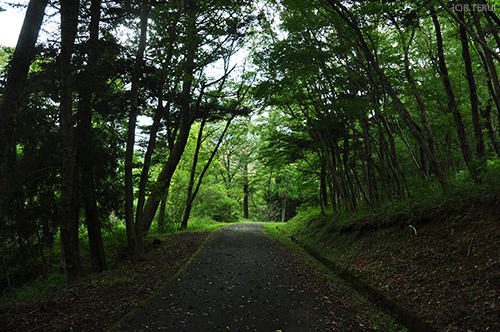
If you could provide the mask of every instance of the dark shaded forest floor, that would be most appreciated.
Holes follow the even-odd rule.
[[[416,211],[412,217],[402,216],[384,225],[376,225],[380,220],[372,222],[364,219],[364,226],[357,229],[352,225],[344,226],[345,232],[331,231],[331,236],[313,244],[316,250],[326,254],[327,258],[341,267],[350,271],[400,306],[412,312],[418,317],[434,326],[440,331],[500,331],[500,202],[497,198],[487,202],[481,201],[472,201],[456,203],[427,211]]]
[[[365,275],[373,284],[402,306],[415,312],[418,317],[430,322],[441,331],[500,331],[500,221],[498,213],[493,214],[489,206],[485,205],[456,207],[462,212],[456,215],[451,210],[437,211],[427,223],[412,225],[415,229],[408,226],[404,229],[388,229],[377,234],[362,236],[359,244],[360,254],[355,257],[344,254],[339,258],[344,264],[348,264]]]
[[[79,281],[71,285],[53,292],[29,305],[19,305],[0,311],[0,331],[7,331],[105,331],[125,315],[147,299],[164,285],[187,261],[198,249],[210,232],[191,233],[187,232],[173,235],[164,238],[162,243],[151,250],[144,261],[122,268],[108,271]]]

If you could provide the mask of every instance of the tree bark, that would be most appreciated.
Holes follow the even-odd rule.
[[[444,55],[444,48],[440,25],[435,9],[431,5],[431,14],[435,29],[440,74],[446,94],[447,94],[448,100],[447,106],[448,108],[448,112],[453,115],[462,154],[468,169],[474,179],[477,180],[477,168],[474,164],[472,152],[471,152],[461,114],[460,114],[453,90],[451,84]]]
[[[18,113],[23,92],[29,69],[33,56],[35,46],[45,13],[48,0],[31,0],[28,6],[22,27],[12,59],[9,65],[10,67],[8,72],[7,79],[0,106],[0,208],[0,220],[3,213],[2,208],[6,193],[6,182],[9,160],[9,155],[14,142],[17,124],[16,118]]]
[[[191,127],[195,117],[195,113],[191,108],[192,95],[193,75],[195,68],[194,60],[196,55],[197,44],[195,11],[192,0],[187,0],[184,4],[184,10],[187,16],[188,24],[187,28],[185,57],[182,74],[183,80],[180,107],[180,124],[174,145],[165,164],[159,174],[156,181],[158,185],[153,189],[144,206],[142,214],[142,229],[145,234],[150,228],[162,196],[169,192],[168,191],[173,174],[181,158],[188,140]]]
[[[248,168],[248,164],[246,161],[243,167],[243,169],[244,174],[243,175],[243,205],[244,219],[249,219],[249,181]],[[285,214],[285,210],[283,207],[283,215]],[[284,199],[286,200],[286,196]]]
[[[83,272],[80,256],[78,227],[79,221],[75,209],[74,193],[75,171],[74,140],[72,110],[73,112],[72,84],[71,80],[73,72],[71,62],[78,22],[79,0],[61,0],[61,43],[60,66],[60,90],[61,95],[60,116],[62,139],[62,180],[61,203],[61,230],[60,234],[63,259],[66,276],[70,279],[80,276]]]
[[[357,41],[357,45],[365,57],[368,63],[373,69],[374,73],[374,77],[379,77],[382,83],[392,100],[393,105],[396,110],[408,127],[412,135],[421,147],[428,159],[430,163],[436,170],[436,175],[443,191],[444,192],[448,192],[448,185],[446,179],[439,166],[434,155],[431,150],[422,133],[422,129],[409,113],[402,102],[385,73],[380,67],[373,53],[367,45],[364,37],[355,17],[337,0],[328,0],[328,2],[334,10],[349,26],[355,34]],[[343,27],[338,25],[341,30]]]
[[[415,28],[412,32],[411,38],[408,43],[405,42],[404,35],[398,25],[398,30],[402,44],[404,53],[404,57],[405,75],[412,89],[417,103],[420,111],[420,115],[423,127],[426,133],[428,141],[429,148],[432,154],[435,154],[435,142],[433,134],[427,117],[427,113],[425,103],[423,98],[412,75],[410,68],[409,53],[409,48],[415,32]],[[427,173],[426,161],[426,155],[421,148],[422,162],[422,166],[423,170]],[[432,175],[435,171],[432,167],[428,170]]]
[[[125,155],[125,220],[127,231],[127,238],[132,261],[135,262],[144,258],[144,252],[142,244],[142,222],[134,222],[134,198],[133,177],[132,173],[133,169],[133,158],[135,142],[135,133],[138,111],[138,93],[142,66],[147,36],[147,29],[149,10],[149,0],[143,0],[141,12],[140,31],[140,36],[139,43],[136,55],[136,60],[132,76],[131,99],[131,103],[128,126],[126,150]]]
[[[158,97],[158,102],[156,112],[153,118],[153,123],[150,129],[148,147],[145,156],[139,185],[137,206],[136,211],[136,224],[142,224],[142,215],[146,198],[146,187],[149,177],[149,172],[152,158],[156,144],[156,137],[161,124],[161,121],[165,112],[163,104],[164,100],[164,87],[166,83],[167,69],[171,62],[173,54],[176,28],[182,12],[180,8],[169,30],[169,41],[168,48],[165,60],[162,66],[160,77]],[[174,87],[176,86],[178,81],[175,82]]]
[[[195,149],[195,153],[193,157],[193,160],[191,168],[190,177],[187,190],[186,206],[184,211],[183,218],[181,224],[181,229],[186,229],[187,227],[190,214],[192,208],[192,204],[194,200],[193,193],[194,184],[196,175],[196,170],[198,162],[199,152],[201,148],[203,132],[206,122],[206,118],[204,118],[201,123],[197,139],[197,144]]]
[[[488,133],[488,137],[490,138],[491,144],[495,153],[496,153],[499,158],[500,156],[500,142],[497,137],[495,132],[495,128],[493,126],[491,118],[491,110],[492,106],[491,99],[487,100],[487,104],[481,111],[482,116],[483,116],[485,127],[486,128]]]
[[[472,65],[466,31],[461,25],[460,27],[460,36],[462,47],[462,55],[464,62],[469,90],[469,96],[471,107],[471,113],[476,141],[476,153],[481,162],[484,162],[485,154],[485,148],[479,114],[479,99],[477,93],[477,88]],[[464,16],[463,12],[458,12],[458,17],[464,22]]]
[[[80,185],[84,208],[89,241],[90,257],[92,270],[97,273],[106,270],[107,267],[101,229],[102,226],[98,211],[96,193],[94,166],[92,162],[93,151],[92,124],[92,107],[91,105],[92,97],[95,93],[95,85],[94,76],[96,73],[95,65],[98,59],[98,50],[99,28],[101,5],[101,0],[92,0],[91,5],[91,12],[90,35],[88,42],[88,63],[87,68],[83,75],[83,83],[80,92],[80,98],[77,116],[78,120],[77,131],[77,161],[80,171],[81,181]]]
[[[500,125],[500,82],[496,68],[491,55],[483,45],[485,42],[485,33],[481,25],[480,19],[478,15],[475,11],[471,11],[480,39],[483,43],[481,43],[484,51],[482,57],[485,64],[485,68],[488,77],[491,83],[488,85],[493,99],[497,108],[498,119]]]

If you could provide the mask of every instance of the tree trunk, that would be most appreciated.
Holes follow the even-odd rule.
[[[94,166],[92,162],[93,151],[93,140],[91,131],[92,125],[92,112],[91,101],[95,91],[94,86],[95,64],[98,58],[98,44],[101,0],[92,0],[91,9],[90,37],[88,43],[88,64],[84,75],[82,87],[80,93],[80,99],[77,116],[78,120],[77,131],[77,160],[81,175],[81,190],[85,213],[86,222],[88,233],[91,265],[94,272],[103,272],[107,267],[102,237],[101,222],[98,212],[95,183]]]
[[[197,186],[194,186],[198,156],[202,141],[202,134],[206,119],[203,120],[200,129],[198,137],[197,145],[192,167],[190,181],[188,187],[188,192],[187,196],[186,207],[181,225],[181,229],[186,229],[193,202],[197,194],[202,183],[203,178],[215,156],[225,136],[230,124],[234,118],[232,115],[226,123],[225,127],[218,140],[215,147],[212,151],[210,156],[198,178]]]
[[[187,194],[186,205],[183,217],[181,224],[181,229],[187,229],[188,221],[192,207],[192,204],[194,200],[193,194],[193,190],[195,181],[196,174],[196,170],[198,162],[199,152],[201,148],[203,132],[206,122],[206,118],[204,118],[201,123],[197,139],[197,144],[195,149],[195,153],[193,157],[193,160],[190,174],[190,178],[187,190]]]
[[[351,28],[357,38],[357,44],[361,51],[364,55],[368,63],[373,69],[374,73],[372,75],[379,78],[392,100],[393,105],[396,110],[408,127],[411,133],[421,147],[428,159],[430,163],[436,170],[436,175],[443,191],[448,193],[448,185],[446,179],[439,166],[434,155],[422,134],[422,129],[409,113],[398,96],[385,72],[381,69],[372,52],[366,43],[362,32],[355,18],[338,0],[328,0],[328,1],[332,7],[339,15]],[[340,29],[344,28],[338,24],[337,24]]]
[[[81,275],[83,270],[80,258],[78,225],[79,221],[77,216],[74,212],[76,208],[74,200],[75,165],[74,150],[73,118],[72,113],[73,109],[72,86],[71,78],[73,73],[71,62],[78,21],[79,1],[71,0],[61,0],[61,43],[60,66],[60,90],[61,95],[60,116],[62,139],[62,181],[61,204],[61,242],[63,259],[66,276],[71,279]]]
[[[133,158],[135,142],[135,133],[138,110],[138,92],[144,53],[146,45],[147,33],[147,27],[149,11],[149,0],[143,0],[142,4],[140,30],[140,38],[136,56],[136,60],[132,76],[131,103],[129,118],[126,149],[125,156],[125,220],[127,231],[127,238],[132,261],[135,262],[144,258],[144,252],[142,244],[142,222],[134,222],[134,198],[133,177],[132,173],[133,169]]]
[[[166,198],[165,198],[161,200],[161,201],[158,219],[158,232],[161,233],[165,232],[166,216]]]
[[[194,61],[197,47],[196,38],[196,20],[193,5],[191,1],[184,2],[184,9],[188,17],[187,28],[185,58],[182,75],[183,79],[183,85],[180,100],[180,125],[176,140],[166,162],[157,178],[157,185],[153,190],[150,195],[145,204],[142,215],[142,228],[143,232],[147,232],[150,228],[162,196],[169,192],[168,191],[173,174],[181,158],[188,140],[190,131],[195,115],[191,108],[193,75],[195,67]]]
[[[282,223],[286,222],[286,204],[287,196],[286,189],[281,195],[281,221]]]
[[[326,181],[326,172],[325,168],[324,161],[322,158],[321,160],[320,182],[320,191],[319,189],[320,197],[320,204],[322,209],[328,207],[328,197]]]
[[[249,219],[249,181],[248,168],[248,164],[246,161],[243,167],[244,176],[243,174],[243,196],[244,194],[243,201],[243,205],[244,219]]]
[[[14,139],[17,125],[16,119],[29,69],[33,57],[35,44],[40,30],[43,19],[46,6],[48,2],[47,0],[31,0],[28,6],[23,24],[10,65],[0,107],[0,209],[0,216],[4,215],[2,208],[6,193],[6,180],[9,161],[9,154],[14,143]]]
[[[473,178],[477,181],[477,169],[474,164],[472,152],[471,152],[461,115],[459,111],[451,84],[444,56],[444,49],[442,36],[439,21],[436,13],[434,7],[430,6],[431,14],[435,29],[440,74],[446,94],[448,98],[448,112],[453,115],[462,154],[465,162]]]
[[[500,82],[496,68],[491,55],[488,51],[488,48],[482,45],[485,43],[485,33],[481,25],[480,19],[478,15],[475,11],[471,11],[480,39],[483,43],[481,43],[484,51],[482,57],[485,64],[485,68],[488,77],[491,83],[488,86],[491,92],[491,94],[497,108],[497,112],[499,121],[500,121]]]
[[[410,68],[409,52],[409,48],[415,32],[415,28],[412,32],[410,40],[406,43],[404,38],[404,34],[398,29],[403,46],[404,56],[405,75],[412,89],[417,103],[420,111],[420,115],[423,127],[426,133],[428,141],[428,145],[430,150],[432,154],[435,154],[435,143],[433,134],[427,117],[427,113],[424,100],[412,75]],[[426,165],[427,161],[427,157],[422,148],[421,147],[422,165],[423,170],[427,173],[427,169]],[[436,171],[431,167],[428,173],[432,174]]]
[[[160,77],[157,108],[153,119],[153,123],[150,129],[148,147],[144,158],[143,169],[142,168],[138,194],[138,198],[136,212],[136,224],[142,225],[142,215],[146,198],[146,187],[149,177],[149,173],[151,161],[156,144],[156,137],[161,124],[161,121],[164,116],[165,110],[163,105],[164,99],[164,87],[166,83],[167,70],[169,65],[170,65],[173,54],[176,28],[182,12],[183,10],[179,9],[169,30],[169,41],[168,48],[165,60],[163,63]],[[176,86],[178,81],[175,82],[174,86]]]
[[[467,81],[469,88],[469,97],[471,105],[471,112],[476,142],[476,153],[482,164],[485,160],[485,149],[481,125],[479,115],[479,99],[477,93],[477,88],[473,71],[466,31],[461,25],[460,27],[460,36],[462,47],[462,56],[464,60]],[[464,16],[463,12],[458,12],[458,17],[464,22]]]

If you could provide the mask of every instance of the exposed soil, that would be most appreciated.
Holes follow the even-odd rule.
[[[401,221],[405,226],[397,226],[348,235],[344,234],[327,245],[333,252],[329,259],[336,261],[343,267],[354,271],[363,279],[400,305],[431,324],[441,331],[500,331],[500,213],[498,205],[470,202],[437,211],[423,219],[414,220],[411,224]],[[326,251],[325,243],[317,248]]]
[[[154,247],[147,255],[147,259],[137,264],[131,264],[124,268],[109,271],[76,282],[70,286],[53,292],[44,298],[28,305],[19,305],[0,311],[0,330],[7,331],[105,331],[119,320],[126,314],[161,288],[186,262],[193,255],[203,242],[209,233],[181,233],[164,238],[162,243]]]

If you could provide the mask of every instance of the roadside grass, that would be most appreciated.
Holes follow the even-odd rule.
[[[270,223],[263,226],[267,234],[274,238],[299,259],[302,264],[304,264],[313,277],[320,282],[326,282],[331,292],[330,296],[337,301],[340,302],[347,311],[352,314],[352,320],[364,327],[368,327],[376,331],[407,331],[406,328],[397,323],[394,317],[380,309],[362,295],[356,292],[334,273],[308,254],[305,251],[300,245],[291,240],[287,233],[282,230],[287,223]]]
[[[87,234],[83,228],[80,237],[82,262],[85,270],[85,275],[82,279],[88,279],[95,286],[99,288],[104,288],[134,282],[133,276],[125,276],[115,273],[116,271],[129,269],[132,263],[129,257],[125,227],[121,224],[117,224],[110,230],[103,229],[103,239],[108,266],[108,270],[103,273],[97,274],[93,274],[90,269],[90,262],[88,256],[89,247]],[[0,298],[0,310],[4,310],[16,305],[27,305],[36,301],[42,301],[48,299],[54,291],[65,288],[71,289],[74,285],[66,280],[61,262],[54,264],[49,270],[45,271],[45,277],[41,276],[32,281],[26,283],[19,287],[15,287],[8,291],[4,292]],[[154,239],[158,239],[167,244],[167,247],[163,249],[168,251],[168,237],[172,235],[187,232],[212,232],[217,229],[234,223],[217,222],[209,218],[191,218],[189,222],[187,230],[179,230],[175,227],[168,228],[166,232],[159,233],[155,227],[144,239],[144,245],[146,253],[151,252],[155,247],[153,243]],[[244,220],[241,220],[236,223],[248,222]]]

